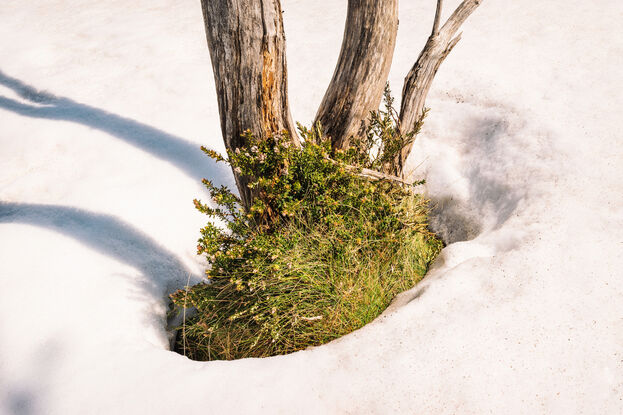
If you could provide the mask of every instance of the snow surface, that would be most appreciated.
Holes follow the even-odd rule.
[[[166,293],[200,277],[205,264],[193,252],[204,217],[192,208],[193,197],[207,198],[200,177],[232,185],[231,172],[214,164],[197,149],[201,143],[222,150],[214,86],[198,1],[182,0],[55,0],[31,1],[3,0],[0,6],[0,408],[1,414],[339,413],[516,414],[623,414],[623,123],[622,119],[623,3],[618,0],[485,1],[464,26],[463,39],[439,71],[428,100],[431,111],[410,160],[416,175],[427,177],[427,190],[436,207],[432,225],[450,242],[424,282],[402,296],[376,322],[331,344],[286,356],[230,362],[194,362],[169,351],[165,327]],[[282,0],[287,34],[291,101],[295,120],[310,122],[333,71],[341,40],[346,1]],[[396,93],[429,33],[435,1],[401,0],[399,38],[390,80]],[[446,15],[459,1],[446,1]]]

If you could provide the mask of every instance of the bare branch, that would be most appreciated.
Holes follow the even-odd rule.
[[[443,0],[439,0],[437,1],[437,5],[436,12],[434,22],[431,36],[435,36],[438,35],[439,31],[439,27],[441,16],[442,6]]]
[[[374,170],[366,168],[361,169],[355,166],[350,165],[327,158],[329,162],[339,165],[349,172],[354,173],[358,176],[366,179],[375,181],[378,180],[385,180],[405,185],[413,185],[415,182],[410,182],[396,176],[384,173]]]
[[[367,178],[373,180],[386,180],[405,185],[413,185],[414,182],[407,181],[399,177],[379,172],[375,170],[369,169],[363,169],[358,175],[361,177]],[[349,168],[353,166],[347,166]]]
[[[444,25],[441,29],[442,34],[449,38],[453,36],[457,32],[460,27],[465,21],[472,13],[482,2],[482,0],[464,0],[457,8]]]
[[[482,0],[464,0],[451,15],[440,30],[438,26],[441,12],[442,1],[438,0],[433,32],[420,54],[417,60],[405,79],[402,94],[402,100],[400,114],[400,128],[403,134],[414,130],[416,126],[423,118],[425,107],[425,100],[432,84],[433,79],[441,64],[460,39],[461,35],[454,36],[462,24],[482,2]],[[396,166],[404,166],[404,163],[412,148],[412,142],[402,150]],[[390,173],[399,174],[402,172],[398,171]]]
[[[454,47],[461,39],[462,33],[459,33],[456,37],[451,40],[448,44],[445,51],[444,52],[446,55],[449,54]]]

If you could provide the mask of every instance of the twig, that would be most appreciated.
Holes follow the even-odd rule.
[[[441,32],[445,32],[445,36],[449,39],[457,32],[460,27],[465,21],[472,13],[482,2],[482,0],[464,0],[457,8],[448,19],[441,29]]]
[[[324,318],[320,315],[316,316],[310,317],[301,317],[301,320],[308,321],[322,320],[320,319]]]
[[[183,355],[186,356],[186,338],[185,331],[186,315],[186,311],[187,297],[190,281],[190,273],[188,273],[188,277],[187,282],[185,289],[185,293],[183,311],[183,322],[182,329],[183,351]]]
[[[332,163],[337,164],[341,166],[348,171],[357,175],[357,176],[371,180],[386,180],[410,186],[414,184],[414,182],[410,182],[403,179],[399,177],[382,173],[378,171],[366,168],[360,168],[333,160],[333,159],[328,158],[326,159]]]
[[[436,36],[439,32],[439,27],[441,16],[442,6],[443,0],[439,0],[437,1],[437,5],[436,12],[434,22],[431,36]]]

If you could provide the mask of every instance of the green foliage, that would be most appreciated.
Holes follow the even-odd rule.
[[[351,163],[362,167],[394,174],[402,171],[400,152],[406,147],[413,142],[416,136],[420,131],[429,109],[424,109],[424,113],[412,131],[402,132],[400,128],[399,117],[393,105],[394,101],[388,83],[384,91],[383,99],[384,109],[371,112],[368,122],[361,137],[356,137],[351,140],[349,148],[346,152],[346,157]]]
[[[310,129],[298,126],[304,141],[301,148],[293,146],[289,137],[281,133],[263,141],[247,132],[245,136],[246,147],[228,153],[227,159],[210,150],[203,150],[216,160],[229,163],[238,173],[249,177],[254,201],[248,212],[243,209],[238,198],[228,189],[203,180],[217,208],[195,201],[197,209],[222,222],[224,228],[210,222],[201,231],[197,253],[206,255],[211,265],[206,272],[208,281],[174,293],[171,298],[177,306],[195,307],[197,314],[186,322],[179,342],[185,345],[185,355],[198,360],[232,359],[283,354],[322,344],[362,327],[381,313],[396,294],[410,288],[420,280],[441,248],[441,243],[426,228],[427,202],[410,187],[384,181],[371,181],[358,175],[357,169],[348,166],[377,167],[387,162],[401,149],[388,146],[389,139],[398,141],[396,124],[387,120],[393,116],[389,110],[375,114],[370,125],[375,129],[363,144],[346,152],[332,153],[329,139],[323,136],[319,125]],[[376,142],[376,152],[371,156],[372,145]]]

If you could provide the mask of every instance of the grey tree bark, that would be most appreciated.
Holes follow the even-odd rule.
[[[289,108],[287,89],[287,69],[285,51],[285,39],[280,0],[201,0],[208,45],[210,52],[216,86],[222,134],[226,147],[232,151],[245,144],[242,135],[245,130],[250,130],[257,136],[264,138],[278,132],[287,131],[295,144],[299,144]],[[249,208],[253,195],[247,185],[249,178],[241,176],[234,171],[243,206]]]
[[[335,71],[316,116],[316,121],[321,123],[324,133],[332,139],[333,149],[347,149],[350,137],[359,135],[363,122],[367,121],[370,111],[378,110],[391,65],[398,27],[398,0],[349,0],[343,40],[340,53]]]

